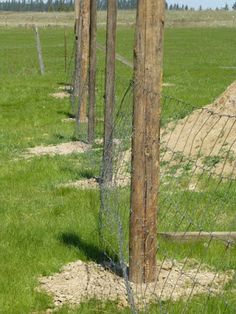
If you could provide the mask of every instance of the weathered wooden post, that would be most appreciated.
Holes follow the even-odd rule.
[[[106,67],[105,90],[105,99],[104,122],[104,141],[103,164],[103,181],[105,184],[112,181],[113,161],[112,155],[113,153],[113,118],[115,98],[115,64],[116,42],[116,35],[117,13],[117,0],[109,0],[107,3],[107,23],[106,46]]]
[[[78,27],[79,27],[79,23],[80,7],[80,1],[82,0],[75,0],[74,3],[75,18],[74,31],[75,35],[77,35]]]
[[[90,25],[90,1],[86,0],[80,0],[77,5],[77,9],[79,9],[79,15],[75,29],[77,41],[76,56],[75,74],[74,91],[74,97],[79,103],[78,110],[76,118],[78,123],[87,121],[87,102],[88,80],[88,72],[89,50],[89,37],[90,31],[89,33]]]
[[[66,30],[64,27],[64,65],[65,73],[67,73],[67,37]]]
[[[89,59],[89,98],[88,121],[88,141],[91,145],[94,141],[95,135],[95,113],[96,91],[96,42],[97,20],[97,0],[90,0],[90,36]]]
[[[35,26],[36,43],[38,58],[40,69],[41,76],[42,75],[46,74],[45,73],[45,68],[43,60],[42,50],[41,45],[40,38],[37,26]]]
[[[132,155],[131,202],[129,264],[130,269],[129,274],[130,281],[137,283],[149,283],[156,280],[157,272],[157,264],[156,260],[157,246],[157,219],[159,180],[160,175],[159,168],[160,122],[162,73],[163,47],[164,12],[165,4],[165,0],[138,0],[136,34],[136,40],[134,54],[134,109],[133,124]]]
[[[74,26],[75,42],[75,64],[74,75],[73,90],[72,109],[72,113],[75,114],[75,103],[79,94],[79,66],[80,62],[79,57],[80,46],[79,35],[78,33],[80,28],[81,30],[79,17],[80,15],[80,4],[81,0],[75,0],[74,4],[75,10],[75,22]],[[77,94],[77,98],[76,96]]]

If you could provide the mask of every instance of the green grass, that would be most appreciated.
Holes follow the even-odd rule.
[[[58,271],[62,265],[77,259],[88,260],[98,260],[102,258],[103,251],[99,244],[98,220],[99,202],[99,193],[95,191],[79,191],[69,188],[57,188],[58,184],[98,174],[98,159],[100,152],[95,156],[88,154],[73,154],[69,156],[46,157],[23,160],[19,156],[27,147],[65,142],[75,138],[75,129],[73,124],[61,122],[71,111],[69,100],[57,100],[49,96],[64,82],[68,82],[69,76],[64,73],[64,65],[63,30],[46,28],[40,31],[46,71],[46,76],[39,76],[34,34],[30,29],[8,29],[0,28],[0,65],[0,197],[0,313],[28,313],[45,310],[53,304],[48,296],[35,291],[39,276],[51,274]],[[179,29],[166,29],[164,77],[165,82],[175,83],[175,87],[165,89],[164,93],[186,101],[191,105],[179,106],[174,102],[169,102],[163,109],[163,119],[178,118],[186,115],[195,107],[200,107],[213,101],[235,78],[235,70],[223,70],[219,66],[236,66],[235,54],[233,50],[236,43],[235,29],[222,28],[214,29]],[[182,214],[187,211],[194,221],[209,230],[235,229],[235,184],[229,189],[225,183],[215,192],[216,183],[212,180],[210,185],[204,184],[204,177],[201,181],[203,192],[193,193],[180,191],[171,195],[166,203],[164,192],[161,200],[162,210],[160,218],[162,230],[170,230],[180,225],[179,230],[186,230],[189,222],[188,217],[181,223]],[[235,246],[225,251],[225,245],[216,242],[207,250],[202,242],[195,244],[178,244],[163,240],[160,244],[160,256],[168,255],[180,260],[187,256],[203,261],[218,270],[235,269],[236,255]],[[206,313],[233,313],[236,306],[235,296],[232,292],[235,287],[235,282],[221,297],[209,299],[206,303]],[[129,309],[119,310],[115,304],[102,304],[92,301],[74,310],[64,307],[58,313],[129,313]],[[132,61],[133,28],[128,27],[120,27],[118,31],[118,52]],[[132,75],[131,70],[117,62],[117,103],[119,103]],[[202,312],[205,296],[194,298],[188,305],[188,313]],[[162,303],[162,307],[172,313],[179,313],[183,306],[184,301],[169,303]],[[184,187],[187,179],[183,176],[180,180],[168,182],[168,191],[175,191],[180,185]],[[101,111],[104,75],[99,72],[98,102]],[[126,209],[130,194],[125,190],[121,196],[122,208]],[[69,57],[73,49],[73,32],[68,30]],[[99,42],[104,43],[104,30],[99,28]],[[167,209],[170,203],[177,205],[178,212]],[[99,69],[104,63],[103,54],[99,53]],[[230,304],[225,311],[225,300]],[[197,226],[191,226],[191,230],[197,230]],[[131,97],[126,104],[130,105]],[[221,214],[220,220],[215,219]],[[153,311],[160,311],[159,307]]]
[[[171,118],[182,118],[191,112],[194,108],[198,108],[211,103],[235,80],[236,69],[236,58],[234,52],[234,47],[236,44],[236,28],[167,28],[165,31],[164,78],[164,82],[174,84],[172,87],[164,87],[164,94],[175,98],[172,100],[168,98],[162,109],[162,119],[167,120]],[[134,31],[133,27],[127,27],[121,26],[118,30],[117,52],[132,62],[133,56]],[[105,44],[105,29],[99,28],[99,41]],[[123,75],[123,68],[122,71],[118,70],[117,78],[131,76],[131,71],[126,70]],[[178,110],[176,98],[182,101],[178,103]],[[223,67],[233,67],[227,69]],[[116,63],[120,66],[120,62]]]
[[[226,88],[231,83],[235,80],[236,69],[223,69],[220,67],[236,67],[236,58],[234,52],[234,47],[236,44],[236,29],[226,28],[200,28],[183,28],[171,29],[167,28],[165,32],[164,78],[164,82],[175,84],[175,87],[164,87],[164,94],[172,96],[188,103],[183,107],[176,109],[173,105],[163,109],[164,116],[171,117],[176,116],[180,117],[186,115],[193,107],[201,107],[214,101]],[[120,27],[118,31],[118,38],[117,51],[128,59],[132,61],[134,35],[133,28]],[[104,37],[104,30],[101,29],[99,33],[99,39],[101,42]]]

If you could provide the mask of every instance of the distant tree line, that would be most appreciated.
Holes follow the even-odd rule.
[[[194,10],[194,8],[191,8],[187,5],[181,5],[177,3],[172,5],[173,4],[168,5],[167,1],[166,3],[166,9],[168,10],[183,11]]]
[[[184,5],[177,3],[168,5],[167,1],[166,4],[166,9],[168,10],[183,11],[192,10],[190,11],[195,11],[195,8],[191,7],[187,6],[189,5]],[[230,8],[228,4],[226,3],[223,7],[219,8],[218,6],[215,11],[222,10],[228,11]],[[235,2],[232,7],[233,10],[236,10],[236,2]],[[200,5],[197,10],[200,11],[204,10],[203,9],[201,5]],[[209,8],[208,10],[210,10]]]
[[[177,3],[168,5],[167,1],[166,4],[166,8],[167,10],[184,11],[189,11],[187,10],[195,11],[195,8],[191,7],[187,6],[189,5],[184,5]],[[221,8],[216,7],[216,11],[221,10],[223,10],[228,11],[230,8],[228,4],[226,4]],[[233,10],[236,10],[236,2],[235,2],[232,7]],[[204,10],[203,9],[201,5],[200,5],[197,10],[200,11]],[[210,10],[209,8],[208,10]]]
[[[135,9],[137,5],[137,0],[118,0],[118,8],[122,10],[126,10]],[[109,0],[97,0],[97,3],[98,9],[103,10],[105,10],[107,7],[107,1]]]
[[[9,11],[73,11],[74,9],[74,0],[19,0],[7,0],[3,2],[0,2],[0,10]],[[118,8],[120,9],[127,10],[136,8],[137,0],[118,0]],[[97,2],[97,6],[99,10],[105,10],[107,7],[107,0],[98,0]]]
[[[16,0],[7,0],[0,3],[0,10],[7,11],[74,11],[74,0]],[[118,0],[118,9],[124,10],[135,9],[137,4],[137,0]],[[194,8],[187,6],[189,5],[184,5],[177,3],[169,5],[167,0],[166,2],[166,9],[169,10],[183,11],[194,10]],[[97,5],[99,10],[105,10],[107,7],[107,0],[97,0]],[[227,4],[221,9],[225,10],[229,10],[229,6]],[[232,8],[236,11],[236,1]],[[201,5],[197,10],[202,10]],[[219,8],[216,9],[219,10]]]
[[[1,2],[0,5],[0,10],[7,11],[69,11],[73,10],[74,5],[73,0],[49,0],[45,1],[41,0],[6,0],[5,2]]]

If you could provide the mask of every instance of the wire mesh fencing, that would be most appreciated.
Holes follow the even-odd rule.
[[[105,82],[104,63],[105,55],[101,53],[98,58],[98,62],[96,72],[96,90],[95,113],[95,135],[94,133],[95,140],[95,144],[102,145],[103,141],[104,133],[104,116],[105,94]],[[132,84],[130,77],[125,75],[118,73],[116,77],[115,88],[116,89],[115,100],[114,124],[118,123],[117,120],[119,121],[125,113],[123,108],[127,98],[127,94],[130,94],[130,84]],[[89,121],[87,119],[83,121],[78,120],[76,127],[76,134],[78,140],[88,142],[88,125]],[[74,97],[73,92],[74,73],[72,70],[70,79],[72,88],[71,91],[71,108],[72,114],[75,118],[80,112],[81,102],[79,97]],[[84,85],[83,90],[86,95],[88,103],[88,82],[89,76]],[[88,110],[89,110],[87,105],[87,118],[88,116]],[[130,123],[131,128],[132,123]]]
[[[121,103],[121,107],[117,110],[114,127],[113,154],[108,163],[112,163],[113,174],[111,182],[104,182],[101,178],[100,191],[101,195],[100,232],[105,255],[109,261],[108,266],[113,272],[122,277],[123,285],[119,280],[117,298],[129,305],[133,313],[188,313],[196,311],[202,313],[210,313],[213,301],[217,299],[217,305],[221,313],[233,313],[234,309],[232,290],[235,283],[235,213],[236,201],[235,197],[236,159],[236,125],[235,96],[236,86],[234,82],[223,95],[212,104],[201,109],[195,110],[183,119],[163,121],[160,139],[160,185],[158,193],[159,200],[157,217],[158,234],[157,232],[158,248],[156,253],[157,261],[157,272],[156,281],[149,283],[135,284],[129,280],[129,253],[130,229],[129,220],[132,209],[130,203],[132,188],[131,182],[132,138],[132,119],[133,85],[131,84]],[[171,106],[185,106],[185,103],[173,97],[162,95],[163,111]],[[147,217],[139,216],[141,228],[140,232],[146,232],[146,241],[150,241],[146,224]],[[106,170],[106,162],[102,169],[102,175]],[[140,260],[136,262],[139,268]],[[146,251],[147,257],[150,252]]]
[[[118,301],[120,306],[127,307],[134,313],[210,313],[217,308],[220,313],[235,313],[235,276],[236,250],[235,246],[236,218],[235,214],[236,202],[236,109],[235,105],[236,85],[232,84],[223,95],[212,104],[201,109],[197,109],[183,118],[166,118],[165,111],[178,112],[178,107],[191,107],[175,97],[162,95],[163,120],[160,135],[160,184],[158,192],[157,234],[158,248],[156,253],[157,263],[157,275],[155,281],[148,283],[136,284],[129,280],[129,264],[130,216],[132,209],[130,203],[132,188],[131,182],[133,99],[134,86],[130,77],[117,75],[114,121],[112,136],[112,155],[101,165],[104,125],[104,86],[105,82],[104,71],[100,70],[104,62],[99,60],[97,74],[96,101],[96,127],[95,144],[85,157],[87,167],[94,170],[84,175],[93,179],[95,173],[94,188],[99,188],[101,207],[98,220],[100,240],[100,245],[104,258],[101,265],[93,263],[87,264],[78,264],[77,272],[81,277],[86,276],[84,292],[75,297],[75,303],[94,297],[103,300]],[[75,44],[68,46],[67,55],[65,51],[64,33],[60,30],[55,38],[55,30],[48,30],[47,34],[39,30],[45,64],[46,75],[58,75],[58,80],[67,77],[60,85],[73,97],[73,84]],[[22,28],[16,32],[24,41],[15,45],[10,42],[11,38],[7,36],[0,50],[5,55],[4,73],[23,75],[38,75],[39,72],[34,30]],[[88,121],[79,124],[78,140],[87,141]],[[103,179],[106,175],[106,164],[112,164],[112,179],[108,182]],[[72,98],[71,119],[79,106]],[[140,217],[140,224],[145,229],[145,217]],[[94,281],[90,281],[91,275],[95,277]],[[93,286],[89,293],[88,285]],[[33,57],[29,59],[29,50]]]

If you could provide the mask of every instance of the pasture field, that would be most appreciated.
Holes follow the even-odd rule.
[[[56,187],[68,181],[98,175],[98,164],[89,161],[99,157],[100,150],[94,158],[90,153],[51,157],[47,156],[25,159],[20,156],[29,147],[67,142],[75,139],[75,127],[73,123],[64,123],[62,120],[68,117],[71,109],[69,99],[55,99],[49,95],[57,91],[59,87],[71,82],[73,63],[73,30],[67,27],[68,57],[69,71],[65,74],[64,63],[63,28],[44,28],[40,30],[46,73],[43,77],[39,75],[34,34],[31,28],[1,28],[0,33],[0,196],[0,313],[44,313],[48,308],[53,307],[51,297],[37,291],[38,277],[56,272],[65,264],[78,259],[100,261],[104,258],[99,242],[98,218],[99,204],[99,191],[81,191],[71,188]],[[178,27],[165,29],[165,42],[164,82],[174,84],[169,87],[164,87],[164,94],[183,100],[187,105],[175,105],[163,108],[163,125],[169,120],[183,118],[193,110],[213,102],[236,77],[236,28],[227,27],[209,28]],[[200,219],[205,230],[227,230],[236,231],[235,216],[236,193],[234,181],[229,194],[225,182],[215,194],[213,179],[212,186],[207,186],[205,192],[181,199],[181,207],[199,206],[199,211],[204,200],[208,205],[208,212],[203,214],[210,219],[203,220],[200,212],[193,213]],[[218,270],[236,269],[236,246],[226,250],[224,244],[219,243],[213,244],[207,254],[202,242],[187,244],[161,240],[167,252],[172,253],[180,260],[184,258],[187,245],[192,258],[201,260]],[[188,303],[188,313],[200,313],[204,302],[206,313],[235,313],[236,303],[236,278],[220,296],[208,298],[204,296],[195,297]],[[129,313],[129,309],[118,309],[115,303],[105,305],[95,300],[73,309],[62,307],[57,313]],[[131,61],[134,32],[133,26],[119,25],[117,52]],[[121,98],[132,77],[132,70],[117,61],[117,100]],[[102,98],[104,57],[102,52],[98,52],[98,85],[99,93],[98,104],[102,109]],[[169,313],[180,313],[184,300],[168,304]],[[104,44],[106,31],[101,26],[98,30],[98,42]],[[172,220],[171,213],[163,219],[162,229],[168,231],[168,219]],[[174,200],[179,201],[181,192],[174,195]],[[215,217],[215,212],[220,213],[219,220],[210,218]],[[230,306],[225,310],[226,299]]]
[[[236,27],[236,15],[234,11],[212,11],[170,11],[166,12],[166,23],[167,27]],[[2,11],[0,14],[0,26],[8,26],[12,27],[21,26],[28,26],[36,24],[39,26],[73,26],[74,16],[74,12],[10,12]],[[118,13],[118,25],[133,25],[135,21],[135,10],[125,11],[120,10]],[[98,26],[104,26],[106,22],[106,11],[99,11],[98,16]]]

